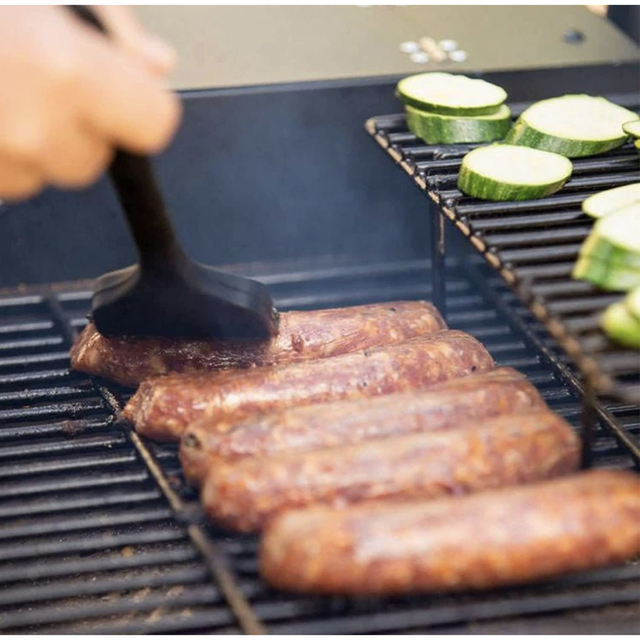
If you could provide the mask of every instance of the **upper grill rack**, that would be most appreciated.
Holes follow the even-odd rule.
[[[581,244],[590,232],[593,221],[582,213],[580,207],[583,200],[595,192],[640,181],[640,160],[635,149],[629,145],[600,156],[575,159],[572,177],[560,192],[539,200],[516,202],[489,202],[467,197],[458,190],[456,184],[462,157],[476,145],[427,145],[407,130],[404,114],[374,117],[366,122],[366,130],[437,206],[440,216],[446,216],[514,290],[529,309],[544,325],[573,359],[585,377],[588,387],[598,393],[610,394],[635,404],[640,404],[640,357],[637,351],[618,347],[599,327],[599,316],[608,305],[621,298],[621,294],[605,292],[585,282],[573,280],[570,275]],[[610,96],[611,101],[634,110],[638,110],[638,97],[636,93]],[[511,109],[516,116],[526,108],[527,104],[514,104]],[[434,225],[434,232],[443,236],[444,230]]]

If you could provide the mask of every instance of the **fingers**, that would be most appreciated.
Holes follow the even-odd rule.
[[[166,146],[176,129],[181,113],[180,101],[163,86],[163,80],[149,68],[150,45],[130,44],[119,46],[77,19],[67,10],[60,7],[17,7],[0,10],[0,75],[3,89],[0,93],[0,199],[18,199],[31,196],[47,184],[63,187],[80,187],[92,182],[107,166],[116,147],[140,154],[154,154]],[[108,13],[110,24],[121,40],[128,43],[148,42],[148,38],[127,12]],[[146,61],[130,52],[136,47],[147,52]],[[157,69],[166,63],[162,55],[156,56]]]
[[[173,48],[155,35],[148,33],[135,16],[132,9],[128,6],[107,5],[103,6],[93,6],[94,10],[107,29],[110,37],[124,53],[140,60],[154,74],[165,76],[173,69],[176,59],[176,54]]]
[[[77,77],[82,80],[76,84],[77,96],[84,122],[89,129],[101,133],[114,144],[132,152],[143,154],[156,153],[164,148],[177,128],[181,114],[180,104],[176,96],[165,89],[139,65],[133,64],[129,58],[115,49],[111,43],[86,30],[79,34],[84,54]]]
[[[65,188],[78,188],[87,186],[94,182],[103,172],[110,162],[113,152],[109,144],[81,126],[77,125],[58,132],[56,136],[48,140],[39,155],[40,169],[46,182],[55,186]]]

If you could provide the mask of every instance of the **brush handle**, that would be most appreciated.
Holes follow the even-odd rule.
[[[141,268],[160,270],[165,273],[174,271],[189,261],[178,240],[155,175],[151,162],[148,157],[131,154],[117,148],[109,170],[109,174],[122,206],[138,250]],[[70,4],[68,8],[79,18],[102,33],[108,35],[107,31],[90,7]]]

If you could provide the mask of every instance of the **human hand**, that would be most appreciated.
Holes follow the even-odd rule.
[[[127,7],[107,6],[93,8],[109,32],[108,38],[83,23],[67,9],[56,6],[0,6],[0,199],[21,199],[34,194],[47,185],[68,188],[82,187],[92,183],[108,165],[116,146],[140,155],[157,153],[168,144],[180,120],[181,110],[179,100],[164,87],[164,78],[173,66],[174,54],[170,47],[145,32]]]

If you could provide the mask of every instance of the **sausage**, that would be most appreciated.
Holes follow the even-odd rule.
[[[198,486],[204,478],[208,467],[220,461],[230,461],[251,456],[265,457],[288,452],[299,452],[357,443],[378,438],[424,431],[447,429],[472,421],[496,415],[511,414],[546,408],[545,404],[537,391],[522,374],[511,368],[499,368],[490,371],[453,379],[424,390],[393,394],[376,398],[340,401],[318,406],[296,407],[253,418],[225,432],[220,431],[219,424],[206,418],[188,426],[182,438],[180,457],[186,478],[191,484]]]
[[[321,507],[289,512],[273,520],[265,531],[259,553],[260,571],[265,580],[275,587],[287,590],[323,594],[396,594],[414,592],[451,592],[472,589],[486,589],[550,578],[570,572],[601,567],[621,562],[640,553],[640,481],[634,472],[593,470],[566,477],[529,485],[494,490],[458,498],[399,503],[391,501],[370,502],[343,510]]]
[[[206,418],[227,428],[255,414],[266,413],[286,407],[299,406],[350,398],[364,398],[425,387],[452,378],[492,368],[494,363],[485,348],[471,336],[459,331],[442,331],[397,344],[305,363],[297,363],[275,367],[253,369],[249,371],[223,372],[193,376],[175,375],[144,381],[125,409],[125,415],[142,435],[161,440],[178,440],[188,424],[200,418]]]
[[[445,495],[458,495],[495,487],[518,484],[561,475],[577,468],[580,455],[579,439],[564,419],[546,410],[528,414],[499,416],[445,431],[412,434],[304,453],[285,454],[263,459],[251,458],[229,463],[219,463],[210,468],[203,485],[202,502],[206,514],[218,523],[231,529],[247,532],[261,529],[273,516],[287,509],[305,507],[315,503],[336,504],[354,503],[375,498],[435,498]]]
[[[270,341],[242,340],[218,340],[214,341],[174,340],[158,338],[107,338],[98,333],[94,325],[90,323],[84,330],[71,351],[72,368],[94,375],[98,375],[128,386],[136,386],[145,379],[173,372],[189,373],[263,366],[313,360],[352,352],[378,345],[390,344],[447,328],[435,306],[423,301],[398,301],[394,302],[324,310],[283,312],[279,314],[277,336]]]

